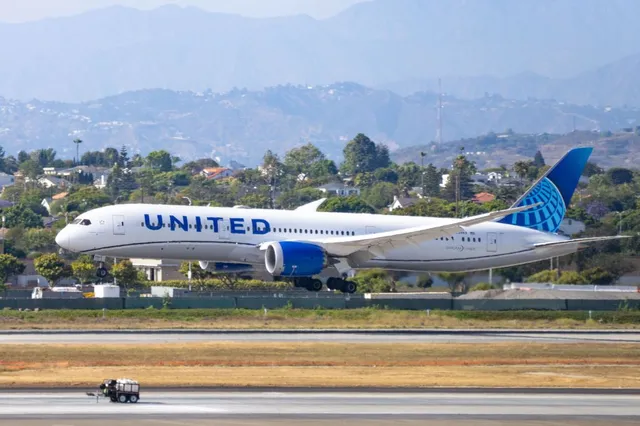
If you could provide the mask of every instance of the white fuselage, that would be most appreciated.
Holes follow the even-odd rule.
[[[120,258],[168,259],[253,264],[259,269],[264,268],[264,253],[257,246],[263,242],[292,240],[309,242],[343,235],[362,235],[426,225],[453,223],[456,219],[345,213],[333,213],[275,210],[162,205],[129,204],[104,207],[84,213],[59,233],[55,241],[63,248],[76,252]],[[384,254],[371,257],[350,256],[349,265],[354,269],[381,268],[392,270],[424,272],[469,271],[504,267],[532,262],[573,253],[575,248],[566,246],[544,249],[534,249],[533,244],[566,240],[565,237],[516,226],[489,222],[466,228],[466,232],[421,243],[417,245],[409,244],[384,250]],[[269,232],[264,232],[267,222],[270,228]]]

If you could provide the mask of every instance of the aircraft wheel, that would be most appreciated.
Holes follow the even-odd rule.
[[[317,292],[321,291],[323,285],[321,280],[316,279],[312,279],[308,284],[307,289],[310,291]]]
[[[327,288],[330,290],[337,290],[341,288],[341,280],[337,278],[332,277],[327,280]]]
[[[101,267],[99,268],[98,268],[96,272],[96,276],[100,278],[105,278],[108,274],[108,272],[106,268]]]
[[[351,281],[345,281],[343,282],[342,291],[343,293],[354,294],[357,290],[357,286],[355,282]]]

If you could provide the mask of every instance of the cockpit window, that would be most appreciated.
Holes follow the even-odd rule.
[[[82,219],[84,220],[81,220],[79,224],[82,226],[87,226],[91,225],[91,221],[87,219]]]

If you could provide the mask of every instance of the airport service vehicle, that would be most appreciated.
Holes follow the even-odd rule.
[[[124,403],[138,403],[140,396],[139,392],[140,390],[140,386],[138,382],[131,379],[122,378],[120,379],[105,379],[99,387],[102,394],[105,398],[109,398],[111,402]]]
[[[520,197],[509,209],[463,218],[440,218],[369,214],[317,212],[324,198],[290,211],[261,209],[135,204],[102,207],[81,214],[56,236],[56,244],[73,252],[120,258],[143,258],[198,261],[201,268],[214,272],[253,271],[254,275],[268,278],[292,280],[295,286],[318,292],[325,285],[330,289],[353,294],[356,284],[345,279],[351,271],[372,268],[412,272],[462,272],[493,269],[534,262],[570,254],[589,243],[622,237],[618,236],[571,239],[557,233],[591,152],[591,147],[571,149]],[[102,263],[97,276],[105,276],[107,272]]]

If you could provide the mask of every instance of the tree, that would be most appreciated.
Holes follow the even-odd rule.
[[[49,282],[49,286],[54,286],[56,281],[65,276],[66,272],[65,264],[64,260],[54,253],[50,254],[45,254],[35,259],[34,264],[35,269],[38,274],[46,278]]]
[[[363,191],[363,197],[369,204],[377,209],[381,209],[388,206],[393,202],[394,198],[393,198],[397,193],[396,187],[392,184],[387,182],[379,182]]]
[[[172,170],[173,165],[173,161],[172,157],[170,153],[164,150],[157,150],[159,151],[154,151],[148,154],[146,158],[146,164],[151,168],[158,171],[163,172],[167,172]]]
[[[603,169],[592,162],[587,162],[583,171],[583,175],[587,177],[590,177],[599,174],[603,174],[604,170]]]
[[[303,173],[307,175],[315,163],[325,160],[325,155],[314,145],[309,143],[301,147],[295,148],[287,152],[284,159],[284,164],[287,168],[289,172],[296,176]]]
[[[125,199],[128,199],[130,195],[135,189],[137,184],[136,183],[134,174],[127,170],[124,170],[120,164],[116,164],[113,168],[112,171],[107,180],[106,190],[110,197],[114,200],[119,196]]]
[[[331,212],[360,213],[375,213],[375,209],[369,205],[357,196],[350,196],[348,197],[334,197],[329,199],[318,208],[318,211]]]
[[[359,173],[372,172],[379,168],[389,167],[390,163],[389,152],[387,147],[383,145],[377,145],[365,135],[360,133],[344,147],[344,161],[341,167],[342,172],[348,175],[355,175]]]
[[[526,161],[518,161],[514,163],[514,171],[519,177],[521,181],[525,179],[528,175],[529,169],[531,165],[532,164]]]
[[[25,266],[23,263],[19,262],[17,258],[12,255],[8,254],[0,254],[0,286],[3,286],[9,277],[15,275],[21,274],[25,270]]]
[[[631,170],[624,168],[612,168],[607,171],[606,175],[614,185],[620,185],[630,183],[633,181],[633,173]]]
[[[450,172],[448,181],[444,189],[444,198],[450,201],[463,200],[472,198],[474,194],[471,180],[471,176],[476,172],[475,164],[467,160],[464,155],[459,155],[454,162],[453,168]]]
[[[42,228],[43,226],[42,218],[28,207],[21,204],[17,204],[4,210],[3,214],[5,222],[3,226],[10,228],[18,226],[22,226],[25,228]]]
[[[130,166],[130,161],[128,153],[127,145],[123,145],[120,151],[118,156],[118,160],[117,164],[122,168],[129,168]]]
[[[128,286],[135,285],[138,281],[138,273],[132,264],[130,260],[123,260],[113,265],[111,270],[111,274],[118,282],[126,288]]]
[[[29,178],[34,181],[38,176],[42,174],[43,169],[41,165],[36,161],[32,159],[28,159],[20,164],[19,170],[24,174],[24,176]]]
[[[198,264],[194,264],[193,262],[186,262],[186,261],[181,263],[179,270],[180,273],[188,277],[189,268],[189,264],[191,263],[191,270],[192,280],[194,280],[201,285],[204,280],[212,278],[214,275],[213,273],[201,268]]]
[[[545,161],[540,151],[538,149],[535,154],[534,156],[533,165],[539,168],[543,166],[545,166]]]
[[[440,184],[442,177],[439,173],[437,169],[434,165],[430,163],[426,168],[424,172],[424,195],[430,197],[435,197],[439,196],[440,192]]]
[[[79,279],[81,283],[85,283],[90,282],[95,275],[96,268],[93,261],[89,256],[83,255],[71,264],[72,271],[74,276]]]

